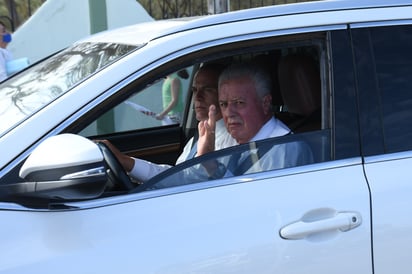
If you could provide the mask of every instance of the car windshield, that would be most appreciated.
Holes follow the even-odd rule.
[[[1,118],[0,129],[0,137],[8,131],[14,126],[20,123],[25,119],[45,106],[96,72],[135,49],[140,47],[135,45],[128,45],[113,43],[81,43],[68,48],[53,56],[29,68],[23,72],[7,80],[0,84],[0,114]]]

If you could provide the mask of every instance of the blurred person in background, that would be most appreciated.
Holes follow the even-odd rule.
[[[183,93],[183,87],[180,78],[185,79],[189,77],[188,73],[185,69],[167,76],[163,83],[162,88],[163,111],[156,115],[157,120],[162,120],[163,124],[167,125],[168,124],[180,123],[182,114],[184,110]],[[169,119],[165,122],[165,118],[167,115]]]
[[[4,23],[0,21],[0,73],[0,81],[1,81],[5,80],[8,76],[6,64],[13,59],[13,57],[11,53],[7,48],[8,44],[12,41],[11,35],[7,30],[5,25]]]

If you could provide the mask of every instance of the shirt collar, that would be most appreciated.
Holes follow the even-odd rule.
[[[254,141],[261,140],[266,138],[273,137],[282,136],[287,134],[291,131],[290,130],[284,123],[277,119],[273,117],[271,119],[264,124],[258,132],[250,141]]]

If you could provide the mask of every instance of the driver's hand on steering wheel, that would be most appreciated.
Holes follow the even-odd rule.
[[[134,160],[129,156],[121,152],[108,140],[102,139],[104,140],[92,140],[96,143],[98,143],[100,142],[105,144],[113,153],[123,167],[126,172],[130,172],[132,169],[134,165]]]

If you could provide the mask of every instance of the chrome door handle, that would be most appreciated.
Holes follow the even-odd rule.
[[[325,232],[338,231],[344,232],[355,228],[361,224],[361,217],[359,213],[355,212],[336,212],[338,213],[334,216],[318,220],[310,221],[306,221],[302,220],[288,225],[280,229],[280,236],[285,239],[302,239],[308,237],[308,236]]]

